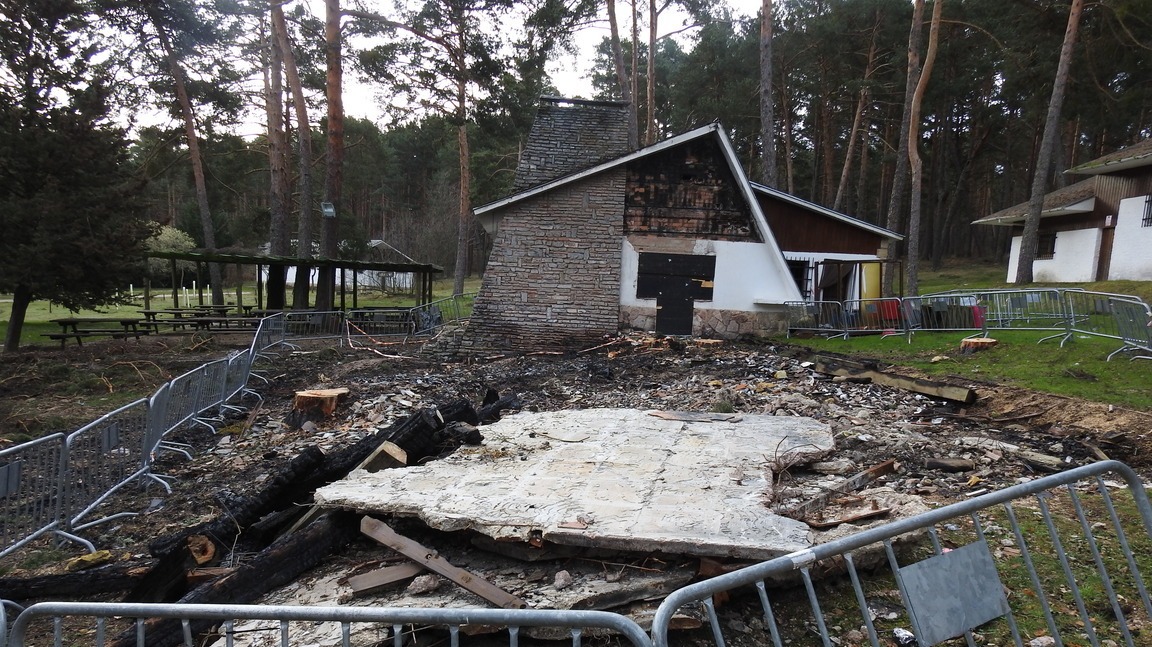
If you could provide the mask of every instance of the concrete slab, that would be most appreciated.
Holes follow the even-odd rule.
[[[316,493],[318,504],[363,512],[418,517],[433,528],[448,531],[471,529],[499,540],[544,540],[562,544],[637,551],[765,560],[812,545],[807,525],[771,513],[773,466],[785,467],[815,460],[834,448],[830,426],[809,418],[745,414],[709,414],[610,409],[589,409],[541,413],[520,413],[483,428],[484,445],[462,448],[450,457],[421,466],[367,473],[360,470]]]

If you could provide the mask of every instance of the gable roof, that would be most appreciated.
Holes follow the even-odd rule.
[[[1096,190],[1096,177],[1091,177],[1068,186],[1056,190],[1045,195],[1042,207],[1041,218],[1093,212]],[[1027,216],[1030,203],[1026,201],[972,222],[971,224],[1009,226],[1023,222]]]
[[[718,145],[741,194],[748,206],[754,223],[764,244],[770,251],[769,255],[780,276],[790,276],[789,270],[783,255],[768,225],[764,214],[728,136],[720,124],[712,123],[581,171],[551,181],[533,188],[476,208],[473,212],[490,234],[495,230],[500,219],[500,212],[509,207],[534,197],[539,196],[607,171],[621,167],[634,160],[643,158],[697,139],[714,138]],[[789,282],[784,288],[794,294],[793,299],[799,299],[799,290],[793,282]]]
[[[826,216],[883,237],[899,241],[904,239],[904,236],[888,229],[878,226],[802,199],[780,190],[754,182],[750,182],[752,189],[756,192],[791,204],[800,208]]]
[[[1070,169],[1065,173],[1088,175],[1096,175],[1145,166],[1152,166],[1152,137],[1128,147],[1090,161]]]
[[[635,160],[650,156],[694,140],[714,137],[735,179],[742,196],[749,205],[762,240],[769,241],[772,247],[777,248],[766,221],[730,140],[720,124],[712,123],[673,137],[617,158],[565,176],[476,208],[473,212],[490,234],[500,219],[499,214],[503,209],[533,197],[544,194],[581,180],[625,165]]]
[[[486,230],[491,230],[499,219],[498,213],[508,207],[533,197],[549,192],[567,185],[621,166],[633,161],[676,146],[685,142],[704,137],[713,133],[717,133],[727,158],[732,155],[729,161],[738,180],[743,180],[747,183],[739,164],[731,164],[736,157],[730,143],[719,124],[713,123],[665,140],[633,152],[542,184],[476,208],[473,213],[480,219]],[[752,196],[749,191],[745,196],[749,200]]]

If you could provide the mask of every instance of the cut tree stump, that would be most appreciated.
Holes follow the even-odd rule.
[[[293,406],[294,410],[307,411],[319,409],[325,417],[332,416],[340,400],[348,395],[350,389],[344,388],[336,388],[334,389],[323,389],[299,391],[295,393]]]
[[[295,393],[292,410],[283,422],[293,428],[299,428],[306,422],[316,422],[331,417],[334,413],[339,403],[346,398],[350,391],[346,388],[334,388],[299,391]]]
[[[991,348],[998,344],[998,340],[991,338],[980,337],[974,338],[962,339],[960,349],[962,353],[972,353]]]

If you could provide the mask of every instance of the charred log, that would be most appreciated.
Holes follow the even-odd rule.
[[[279,540],[228,575],[194,589],[179,600],[179,604],[242,604],[251,603],[267,592],[290,583],[329,556],[343,549],[358,533],[357,518],[351,514],[336,512],[326,514],[302,530]],[[183,632],[181,621],[177,619],[150,619],[143,624],[149,647],[167,647],[183,644]],[[135,627],[119,635],[111,644],[115,647],[130,647],[137,644]],[[209,632],[217,622],[209,620],[191,620],[191,629],[194,634]]]

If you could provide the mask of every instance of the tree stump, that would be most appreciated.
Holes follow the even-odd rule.
[[[962,353],[969,354],[983,350],[989,349],[998,344],[998,340],[991,338],[982,337],[972,338],[961,340],[960,350]]]

